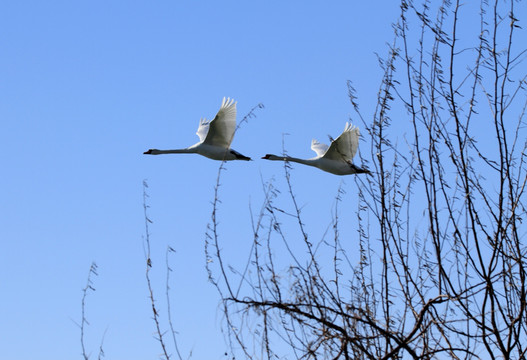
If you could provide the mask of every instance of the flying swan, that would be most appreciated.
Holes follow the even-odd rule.
[[[231,143],[234,135],[236,124],[236,102],[232,99],[224,97],[220,109],[213,120],[209,121],[204,118],[200,119],[200,123],[196,134],[199,136],[200,140],[199,142],[187,148],[181,149],[166,150],[150,149],[143,153],[151,155],[167,154],[194,153],[201,155],[214,160],[252,160],[245,156],[230,148]]]
[[[316,152],[317,156],[310,159],[302,159],[286,156],[278,156],[271,154],[266,155],[261,159],[297,162],[301,164],[317,167],[322,170],[333,174],[340,175],[356,174],[365,173],[370,174],[369,170],[360,168],[353,164],[352,160],[357,151],[360,132],[357,127],[353,127],[350,123],[347,123],[343,132],[337,139],[332,140],[330,147],[313,139],[311,145],[311,149]]]

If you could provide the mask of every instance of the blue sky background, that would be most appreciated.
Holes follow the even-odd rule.
[[[327,143],[327,135],[338,136],[350,116],[358,123],[348,98],[346,80],[353,80],[365,118],[373,114],[381,73],[374,52],[384,53],[392,35],[391,23],[399,13],[397,1],[336,2],[140,1],[4,1],[0,11],[0,78],[1,158],[0,257],[0,352],[5,359],[80,359],[79,329],[81,296],[91,262],[97,262],[99,276],[94,279],[95,292],[88,295],[86,344],[94,359],[103,333],[106,359],[154,359],[161,351],[156,341],[144,274],[142,180],[148,178],[153,258],[152,274],[163,316],[165,250],[168,244],[178,251],[172,257],[172,307],[181,353],[197,359],[222,359],[227,348],[223,339],[218,293],[207,280],[203,245],[219,163],[196,155],[142,156],[147,148],[179,148],[194,144],[198,139],[195,133],[200,117],[213,118],[225,95],[238,100],[238,120],[260,102],[266,107],[237,133],[232,147],[256,161],[229,163],[222,179],[220,223],[221,238],[231,259],[244,259],[249,250],[251,230],[249,204],[258,209],[262,200],[262,182],[274,177],[279,187],[284,184],[282,164],[258,159],[266,153],[281,153],[283,132],[289,154],[301,157],[314,156],[309,147],[312,137]],[[344,218],[356,216],[356,184],[353,177],[340,178],[313,168],[294,166],[292,181],[304,210],[305,220],[314,239],[322,237],[330,222],[338,186],[346,191],[341,209]],[[343,234],[351,236],[355,230],[343,224]]]

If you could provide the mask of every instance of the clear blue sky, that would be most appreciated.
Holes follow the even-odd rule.
[[[225,95],[238,100],[238,120],[259,102],[266,106],[238,132],[232,147],[256,161],[229,163],[223,177],[220,233],[231,258],[243,258],[248,253],[251,236],[249,204],[258,209],[262,201],[261,179],[276,178],[278,186],[284,185],[282,164],[258,159],[266,153],[280,153],[283,133],[287,133],[286,146],[291,155],[311,158],[310,142],[313,137],[327,143],[327,135],[338,136],[353,111],[347,95],[346,80],[353,80],[365,115],[372,115],[381,75],[374,52],[384,53],[392,35],[391,23],[399,13],[397,1],[308,1],[194,1],[19,1],[3,2],[0,11],[0,95],[1,141],[0,272],[0,352],[5,359],[80,359],[79,329],[81,292],[92,260],[97,263],[99,276],[93,280],[96,292],[89,294],[86,311],[89,322],[85,340],[95,359],[100,340],[106,330],[104,346],[107,359],[155,359],[160,351],[154,332],[144,275],[142,181],[148,178],[154,268],[152,274],[163,316],[165,246],[177,249],[173,259],[172,307],[181,352],[185,358],[191,350],[195,359],[222,359],[226,348],[222,334],[218,292],[207,282],[203,245],[206,226],[209,221],[213,189],[219,163],[196,155],[146,157],[141,153],[150,147],[173,148],[190,146],[199,140],[195,134],[200,117],[213,118]],[[334,197],[343,178],[299,165],[294,167],[293,181],[313,237],[320,238],[330,222]],[[346,191],[343,217],[354,217],[356,206],[354,177],[346,177],[343,186]]]

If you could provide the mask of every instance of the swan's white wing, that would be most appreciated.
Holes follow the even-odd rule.
[[[198,129],[196,133],[199,137],[200,138],[200,142],[203,142],[205,139],[209,131],[209,126],[210,122],[206,119],[204,118],[203,117],[200,121]]]
[[[329,147],[325,144],[319,142],[315,139],[312,139],[311,145],[311,149],[316,153],[318,157],[322,157],[327,151]]]
[[[360,133],[358,128],[353,126],[349,123],[346,123],[345,129],[341,135],[336,139],[332,142],[328,150],[323,157],[335,160],[343,160],[348,162],[352,160],[356,153],[358,148],[359,138]]]
[[[227,98],[223,98],[223,101],[219,111],[213,120],[209,124],[208,132],[205,138],[204,143],[215,146],[229,148],[233,138],[236,125],[236,103],[234,100]]]

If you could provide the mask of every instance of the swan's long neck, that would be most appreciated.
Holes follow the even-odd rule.
[[[155,155],[164,154],[171,154],[190,153],[195,153],[197,152],[193,149],[186,148],[184,149],[175,149],[167,150],[151,149],[144,153],[147,154]]]
[[[303,159],[287,156],[278,156],[270,154],[271,155],[266,155],[264,158],[268,160],[283,161],[289,161],[311,166],[315,166],[312,159]]]

